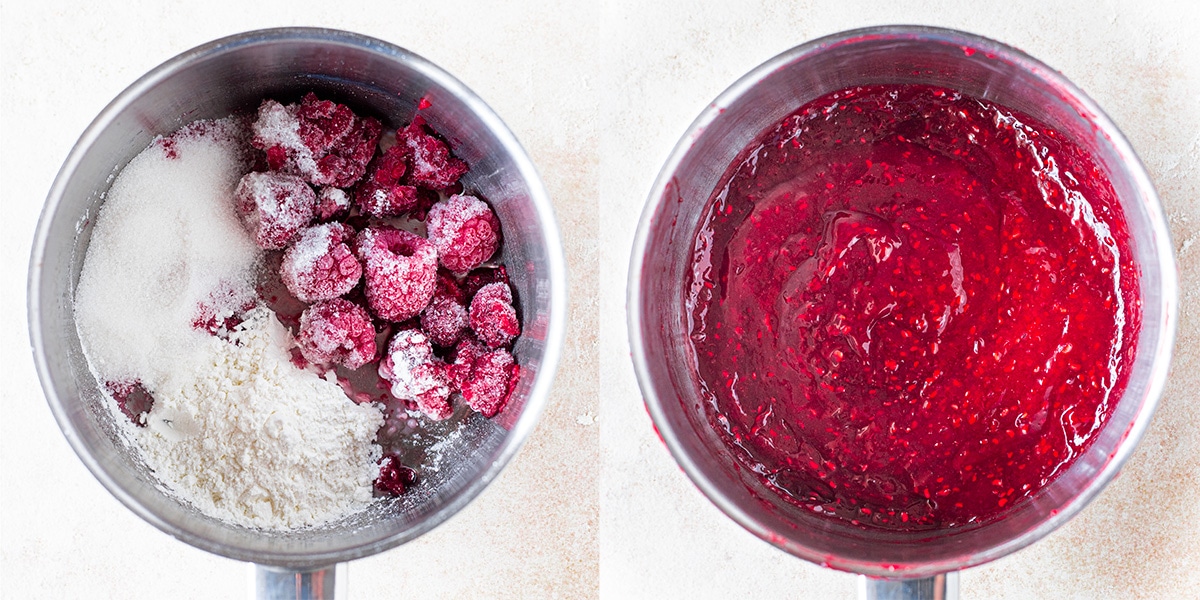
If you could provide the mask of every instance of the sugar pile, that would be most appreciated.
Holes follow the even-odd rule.
[[[232,310],[254,298],[255,268],[262,254],[245,233],[229,201],[229,193],[247,169],[243,126],[232,120],[196,123],[167,138],[159,139],[130,162],[116,178],[102,206],[85,259],[76,296],[76,320],[93,368],[108,381],[141,379],[147,386],[167,378],[177,365],[191,363],[209,335],[191,326],[201,305],[210,307],[215,315],[232,314]]]
[[[117,177],[97,218],[76,295],[76,319],[84,349],[100,382],[139,382],[155,399],[144,429],[135,427],[119,414],[144,459],[168,488],[210,516],[246,526],[281,529],[315,525],[336,519],[370,504],[380,450],[373,440],[383,418],[376,406],[354,404],[338,386],[290,363],[290,336],[267,307],[253,308],[224,336],[211,335],[200,323],[222,323],[254,302],[256,271],[263,256],[237,218],[231,196],[240,176],[248,169],[246,124],[233,119],[195,123],[141,152]]]

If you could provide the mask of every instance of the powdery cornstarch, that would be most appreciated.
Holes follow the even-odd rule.
[[[254,285],[262,256],[233,211],[232,192],[248,167],[245,122],[229,119],[194,123],[167,138],[159,138],[128,164],[115,181],[98,216],[76,293],[76,319],[83,347],[100,382],[139,382],[156,399],[144,429],[135,427],[111,404],[116,421],[121,423],[164,485],[208,515],[243,526],[284,529],[315,525],[340,518],[369,504],[381,450],[373,440],[383,418],[377,407],[352,403],[337,385],[290,363],[290,336],[267,307],[253,308],[225,339],[211,334],[195,324],[234,315],[256,300]]]
[[[352,403],[339,386],[293,365],[287,348],[289,335],[268,308],[260,307],[251,310],[227,340],[210,335],[203,351],[203,359],[168,388],[156,390],[147,428],[135,432],[147,462],[172,489],[210,515],[242,525],[276,529],[319,525],[363,508],[372,501],[372,488],[382,450],[373,440],[384,419],[376,407]]]

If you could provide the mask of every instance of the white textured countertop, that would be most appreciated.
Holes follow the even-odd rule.
[[[1138,452],[1100,498],[1073,521],[1033,547],[962,575],[963,598],[1172,598],[1200,596],[1200,330],[1200,248],[1200,97],[1200,5],[1193,2],[1011,0],[1003,3],[806,1],[708,2],[498,3],[406,2],[343,3],[214,1],[170,7],[149,0],[118,3],[8,2],[0,5],[0,182],[0,360],[10,378],[0,389],[0,596],[7,598],[229,598],[249,595],[250,566],[193,549],[144,523],[114,500],[85,469],[60,434],[41,393],[28,348],[25,308],[26,269],[33,228],[54,175],[80,133],[108,101],[145,72],[180,52],[221,36],[262,27],[310,25],[347,29],[403,45],[455,74],[495,109],[529,150],[551,193],[563,233],[571,277],[571,328],[550,409],[518,457],[491,487],[458,516],[413,543],[348,565],[348,597],[853,598],[855,578],[794,559],[746,533],[712,506],[683,475],[652,431],[629,363],[624,314],[626,267],[634,229],[649,186],[671,147],[700,110],[736,78],[781,51],[820,35],[869,24],[916,23],[955,27],[1005,41],[1061,70],[1100,104],[1131,140],[1157,185],[1169,216],[1182,270],[1182,307],[1176,361],[1163,404]]]

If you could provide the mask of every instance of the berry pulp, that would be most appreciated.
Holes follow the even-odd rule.
[[[691,347],[709,420],[741,463],[787,502],[856,526],[909,531],[961,526],[992,520],[1041,489],[1085,451],[1120,399],[1133,359],[1141,315],[1137,271],[1124,218],[1109,181],[1089,155],[1059,132],[1005,107],[938,87],[886,85],[845,89],[816,99],[781,121],[741,153],[706,206],[696,235],[686,302]]]

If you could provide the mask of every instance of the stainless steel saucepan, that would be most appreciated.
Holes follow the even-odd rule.
[[[991,561],[1037,541],[1078,513],[1117,473],[1141,437],[1157,405],[1167,375],[1177,319],[1177,270],[1163,210],[1146,172],[1127,141],[1093,101],[1055,70],[1019,51],[998,42],[958,31],[926,27],[890,26],[844,32],[803,44],[764,63],[737,81],[700,114],[671,153],[650,194],[633,246],[628,288],[628,314],[632,356],[648,410],[670,452],[701,491],[725,513],[755,535],[798,557],[837,569],[863,574],[863,595],[875,598],[950,598],[956,596],[958,570]],[[1107,172],[1124,210],[1141,279],[1142,326],[1129,382],[1110,419],[1087,452],[1047,486],[999,520],[976,527],[917,533],[877,532],[840,525],[785,503],[753,478],[740,476],[738,465],[710,425],[702,407],[686,339],[684,293],[693,240],[705,204],[736,155],[753,139],[807,102],[834,91],[858,85],[907,83],[947,87],[1021,111],[1074,139]]]
[[[548,196],[526,152],[496,114],[458,80],[426,60],[402,48],[361,35],[326,29],[293,28],[255,31],[216,40],[171,59],[138,80],[112,101],[85,131],[67,159],[51,189],[35,235],[29,275],[29,326],[35,361],[49,404],[64,434],[85,465],[110,492],[135,513],[168,534],[211,553],[261,564],[258,590],[266,596],[329,597],[333,589],[335,563],[375,554],[418,537],[459,511],[495,479],[533,429],[546,404],[564,336],[566,305],[565,267],[558,232]],[[381,118],[390,127],[409,123],[422,97],[431,105],[421,113],[430,125],[450,138],[455,153],[472,167],[462,182],[491,202],[501,222],[504,236],[502,255],[523,314],[523,331],[513,351],[523,371],[509,407],[493,420],[470,413],[451,447],[443,451],[440,470],[422,472],[423,483],[401,497],[375,503],[369,510],[326,526],[279,534],[222,523],[165,493],[137,454],[123,442],[82,351],[73,315],[73,295],[96,216],[113,176],[158,135],[167,135],[193,120],[224,117],[236,111],[252,112],[266,96],[292,102],[310,90]]]

